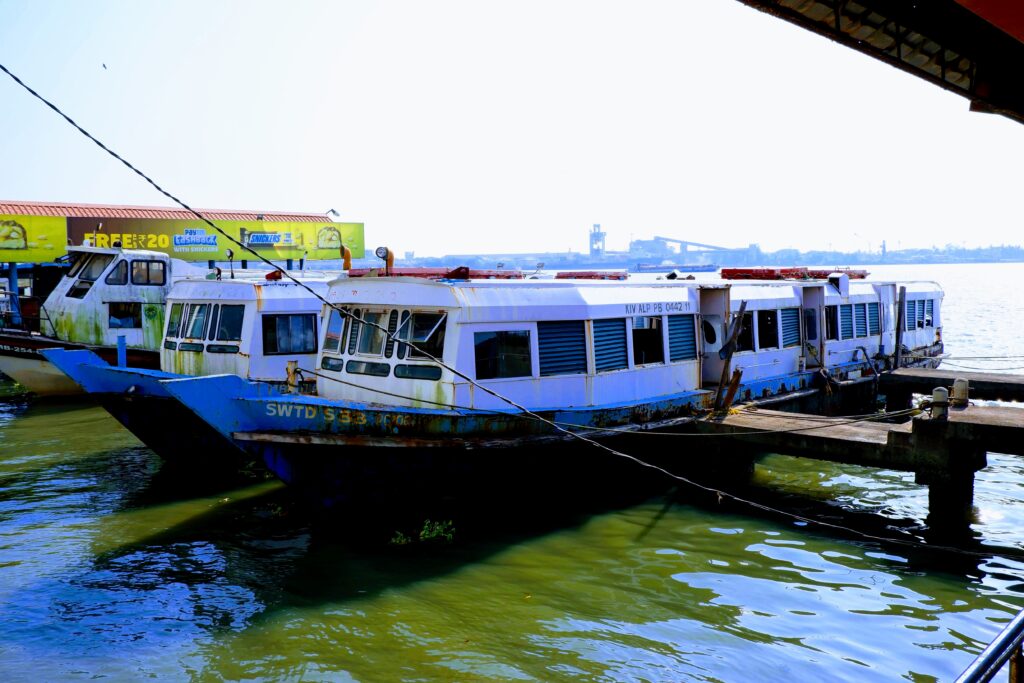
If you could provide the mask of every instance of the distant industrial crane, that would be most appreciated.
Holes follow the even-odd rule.
[[[685,251],[690,247],[697,247],[703,249],[718,251],[741,251],[745,249],[741,248],[735,248],[725,247],[667,237],[661,236],[655,236],[653,240],[660,240],[669,243],[679,244],[682,250]]]

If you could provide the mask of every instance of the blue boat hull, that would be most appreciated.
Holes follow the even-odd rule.
[[[198,465],[215,469],[233,469],[251,462],[251,457],[232,440],[225,437],[168,393],[161,381],[179,376],[155,370],[112,366],[91,351],[81,350],[47,349],[40,352],[80,386],[128,430],[163,459],[169,462]]]
[[[560,486],[578,481],[585,474],[610,487],[661,476],[519,413],[494,411],[460,412],[429,409],[401,409],[282,393],[271,387],[232,376],[166,379],[164,388],[252,456],[259,459],[281,480],[300,491],[301,498],[319,507],[333,508],[351,503],[406,501],[419,496],[436,497],[472,489],[485,490],[499,482],[535,494],[540,485]],[[699,391],[672,396],[640,405],[604,406],[596,409],[538,411],[545,418],[617,450],[677,468],[709,465],[709,445],[675,437],[643,433],[683,431],[696,413],[709,407],[714,393]],[[760,394],[785,385],[793,401],[849,401],[854,391],[827,393],[811,386],[817,373],[806,373],[746,387]],[[875,398],[871,381],[859,383],[860,405]],[[718,453],[714,457],[723,463],[734,453]]]

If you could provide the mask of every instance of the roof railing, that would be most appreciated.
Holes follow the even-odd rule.
[[[1022,642],[1024,642],[1024,609],[1014,617],[1014,618],[990,643],[984,650],[956,680],[957,683],[984,683],[993,679],[1007,662],[1009,662],[1008,680],[1012,683],[1024,683],[1024,655],[1022,655]]]

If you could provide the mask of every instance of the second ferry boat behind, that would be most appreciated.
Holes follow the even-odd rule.
[[[45,350],[41,353],[76,383],[98,399],[102,406],[140,439],[167,460],[202,459],[212,464],[240,451],[232,440],[223,437],[169,395],[160,380],[225,373],[272,386],[286,387],[289,379],[289,363],[311,365],[316,361],[320,328],[321,301],[316,295],[324,296],[337,273],[295,272],[302,285],[286,279],[255,278],[251,271],[245,279],[177,281],[167,298],[168,314],[160,349],[160,370],[112,366],[87,351]],[[315,383],[309,381],[301,389],[315,392]]]

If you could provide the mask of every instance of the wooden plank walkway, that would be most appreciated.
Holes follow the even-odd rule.
[[[879,391],[883,394],[897,393],[906,395],[915,394],[930,394],[935,387],[951,387],[955,379],[961,378],[967,379],[970,385],[970,397],[980,399],[1024,402],[1024,375],[1003,374],[986,372],[959,371],[952,368],[926,369],[920,368],[902,368],[879,375]]]

